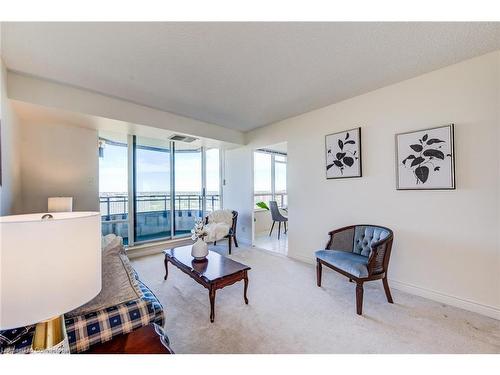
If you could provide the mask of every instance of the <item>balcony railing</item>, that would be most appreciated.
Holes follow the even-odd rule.
[[[136,200],[136,207],[137,213],[162,211],[163,212],[170,211],[171,207],[171,196],[166,194],[160,194],[156,195],[137,196]],[[109,216],[120,215],[124,215],[128,214],[128,197],[124,195],[116,195],[112,196],[100,196],[100,210],[103,220],[109,220]],[[202,205],[203,197],[200,195],[189,194],[185,195],[175,195],[174,202],[175,210],[179,212],[185,210],[189,211],[198,210],[202,211]],[[220,208],[220,196],[216,194],[205,195],[206,206],[206,210],[210,212]]]
[[[264,202],[268,205],[269,205],[269,201],[273,200],[273,197],[271,193],[256,193],[258,194],[254,194],[254,210],[258,207],[255,205],[259,202]],[[284,208],[288,206],[287,193],[276,193],[274,196],[274,200],[276,200],[278,207],[282,208],[283,207]]]
[[[171,208],[171,196],[166,194],[156,194],[136,197],[136,219],[135,226],[136,242],[172,237],[171,228],[172,213]],[[175,235],[190,233],[195,220],[203,217],[202,204],[204,198],[206,203],[206,210],[210,212],[220,208],[220,196],[216,194],[211,194],[204,197],[194,194],[176,195],[173,202],[175,209]],[[102,218],[102,235],[113,233],[123,237],[125,243],[128,243],[128,197],[124,195],[100,196],[100,210]]]

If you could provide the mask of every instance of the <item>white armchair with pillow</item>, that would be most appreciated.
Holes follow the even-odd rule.
[[[235,246],[238,247],[238,244],[236,236],[236,228],[238,212],[233,210],[224,210],[217,210],[209,214],[205,219],[205,229],[207,233],[206,242],[214,242],[214,246],[220,239],[228,238],[229,255],[231,254],[232,242],[234,239]]]

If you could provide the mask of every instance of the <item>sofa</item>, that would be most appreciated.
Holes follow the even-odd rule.
[[[79,353],[87,351],[91,346],[111,340],[115,337],[121,335],[150,324],[156,325],[156,331],[161,333],[166,343],[170,342],[163,329],[165,317],[164,308],[152,291],[141,281],[126,255],[121,238],[111,234],[103,237],[102,272],[102,290],[95,298],[84,305],[64,315],[68,343],[71,353]],[[32,340],[34,335],[35,325],[10,330],[0,331],[0,354],[9,353],[30,353]]]

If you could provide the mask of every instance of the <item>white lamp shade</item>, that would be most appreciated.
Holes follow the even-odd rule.
[[[0,217],[0,329],[10,329],[36,323],[63,314],[80,306],[95,297],[101,291],[101,227],[100,214],[96,212],[65,212],[63,213],[53,213],[53,219],[41,220],[42,214],[17,215]]]
[[[73,197],[49,197],[48,200],[48,212],[72,212],[73,201]]]

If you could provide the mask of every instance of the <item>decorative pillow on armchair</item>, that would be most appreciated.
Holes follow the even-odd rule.
[[[82,315],[133,300],[140,298],[141,294],[140,288],[134,274],[133,268],[130,266],[128,258],[123,247],[121,237],[109,235],[103,238],[102,267],[102,287],[101,291],[95,298],[78,308],[66,314],[67,317],[72,317]]]

